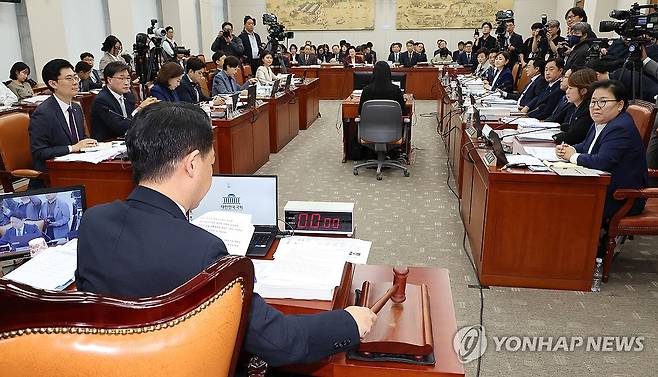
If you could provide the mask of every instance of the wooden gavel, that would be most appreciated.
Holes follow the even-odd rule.
[[[408,267],[403,267],[397,266],[393,268],[394,275],[392,287],[388,289],[386,293],[373,304],[370,308],[376,315],[388,301],[389,299],[398,304],[403,302],[407,299],[405,293],[407,276],[409,272]],[[362,294],[361,301],[363,306],[367,305],[370,284],[368,281],[364,281],[362,288]]]

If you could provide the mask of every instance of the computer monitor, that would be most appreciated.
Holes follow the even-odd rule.
[[[3,230],[0,240],[0,260],[3,252],[22,251],[28,252],[28,242],[33,239],[43,237],[49,245],[59,244],[78,237],[78,228],[83,214],[86,209],[85,191],[83,186],[72,186],[23,191],[0,196],[0,226]]]
[[[252,223],[256,226],[276,226],[278,214],[277,176],[271,175],[213,175],[210,189],[197,208],[191,211],[190,219],[194,219],[210,211],[233,211],[252,214]]]
[[[247,93],[248,93],[247,98],[247,106],[251,108],[255,108],[256,106],[256,100],[257,86],[255,84],[248,86]]]
[[[353,86],[354,90],[362,90],[366,86],[372,82],[373,73],[365,71],[364,72],[356,71],[353,74]],[[391,82],[401,87],[399,88],[405,91],[406,83],[406,73],[402,72],[392,72]]]

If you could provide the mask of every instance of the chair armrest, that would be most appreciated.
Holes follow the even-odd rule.
[[[646,189],[619,189],[614,192],[614,198],[618,200],[628,199],[647,198],[645,199],[654,198],[658,198],[658,188],[648,188]]]
[[[648,171],[649,178],[650,177],[658,178],[658,169],[653,169],[649,168]]]
[[[17,169],[17,170],[10,171],[12,175],[19,178],[40,178],[46,174],[44,173],[36,170],[30,169]]]

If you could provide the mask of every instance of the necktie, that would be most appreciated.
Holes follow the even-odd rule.
[[[79,137],[77,131],[74,116],[74,111],[71,105],[68,109],[69,117],[69,129],[73,143],[77,143],[79,141]]]
[[[125,105],[124,98],[122,95],[120,98],[119,96],[119,103],[121,108],[122,114],[125,117],[127,117],[127,113]]]
[[[399,62],[398,52],[397,54],[396,52],[395,57],[395,62]]]
[[[22,236],[23,232],[23,229],[21,228],[17,229],[16,232],[18,237]]]

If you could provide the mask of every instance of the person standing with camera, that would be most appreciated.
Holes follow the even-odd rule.
[[[484,22],[481,27],[482,29],[482,35],[483,36],[479,37],[479,33],[477,29],[475,30],[474,39],[475,43],[474,48],[475,51],[479,51],[480,49],[485,48],[490,51],[497,50],[498,48],[498,43],[495,37],[490,35],[492,28],[492,24],[489,22]]]
[[[510,68],[519,61],[519,56],[523,50],[523,37],[515,32],[515,25],[513,19],[505,22],[506,30],[504,35],[503,33],[504,49],[510,54],[510,60],[508,66]]]
[[[254,30],[256,19],[248,15],[244,17],[244,29],[239,36],[240,39],[244,48],[244,61],[251,66],[252,72],[255,74],[260,62],[260,55],[262,51],[261,47],[261,38]]]
[[[542,37],[537,46],[533,43],[533,52],[537,49],[541,51],[545,50],[547,55],[546,59],[554,58],[558,56],[558,50],[561,44],[563,44],[567,41],[560,35],[560,25],[559,21],[555,20],[549,20],[546,25],[546,38]]]
[[[175,58],[176,56],[175,52],[177,45],[174,39],[174,30],[172,26],[168,26],[165,28],[166,34],[164,40],[163,38],[162,47],[164,61],[169,61]]]
[[[588,36],[591,31],[591,26],[585,22],[579,22],[572,25],[568,43],[570,48],[572,49],[565,62],[565,70],[572,69],[577,69],[585,66],[586,61],[589,55],[591,43]]]
[[[212,52],[222,51],[228,56],[234,56],[238,58],[242,57],[244,50],[244,46],[241,39],[233,35],[233,24],[227,21],[222,24],[222,27],[211,47]]]

